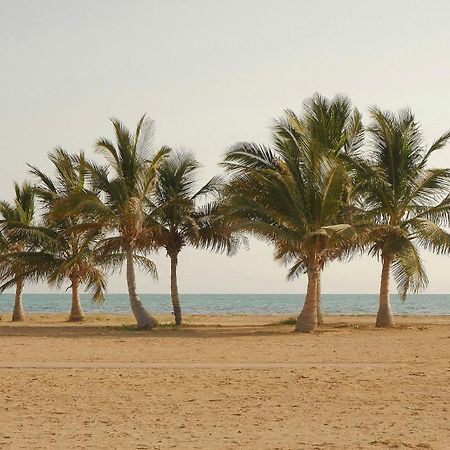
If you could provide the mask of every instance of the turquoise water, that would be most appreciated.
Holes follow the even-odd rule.
[[[180,296],[184,313],[205,314],[226,314],[231,313],[264,314],[272,313],[285,314],[294,314],[298,312],[304,299],[304,295],[240,294],[186,294]],[[322,299],[322,309],[324,313],[339,314],[372,314],[377,312],[378,297],[376,294],[323,294]],[[409,296],[406,302],[402,303],[396,294],[391,296],[394,313],[401,314],[450,314],[450,294],[423,294]],[[25,294],[23,299],[26,311],[33,312],[67,312],[70,307],[70,294]],[[103,305],[92,304],[88,295],[81,295],[83,306],[86,312],[130,313],[128,298],[127,294],[109,294]],[[171,312],[170,296],[166,294],[145,294],[140,296],[147,308],[154,312]],[[8,312],[12,310],[14,294],[2,294],[0,298],[0,312]]]

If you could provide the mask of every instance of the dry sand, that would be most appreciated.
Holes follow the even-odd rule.
[[[25,324],[11,324],[4,315],[0,323],[0,449],[70,449],[74,448],[161,449],[383,449],[387,448],[450,449],[450,317],[399,317],[397,329],[379,330],[373,328],[373,317],[327,317],[328,324],[313,335],[294,334],[290,325],[269,324],[285,318],[280,316],[187,316],[185,322],[197,325],[178,330],[163,327],[157,331],[138,332],[120,325],[132,322],[130,316],[94,315],[84,324],[62,324],[63,315],[31,315]]]

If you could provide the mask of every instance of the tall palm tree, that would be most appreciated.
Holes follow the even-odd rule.
[[[221,177],[217,176],[212,178],[204,185],[198,189],[196,177],[200,165],[191,153],[176,152],[172,151],[170,156],[161,164],[156,188],[150,199],[152,209],[149,218],[149,224],[153,231],[153,239],[156,244],[164,248],[170,260],[171,287],[171,296],[176,325],[182,325],[182,315],[178,289],[177,270],[179,253],[185,246],[204,247],[216,250],[226,250],[229,254],[235,251],[239,245],[240,240],[239,236],[233,233],[232,227],[227,225],[220,217],[218,203],[201,203],[209,194],[220,194],[222,186]]]
[[[370,111],[372,122],[369,128],[369,133],[371,140],[371,152],[366,163],[360,166],[360,176],[364,193],[361,199],[361,207],[375,226],[371,236],[373,243],[371,253],[380,257],[382,264],[379,304],[376,327],[391,327],[394,323],[389,296],[389,279],[392,271],[396,281],[401,298],[405,299],[408,291],[417,292],[426,286],[428,281],[419,252],[419,246],[438,253],[448,252],[450,248],[450,234],[443,228],[450,223],[450,169],[433,169],[427,167],[429,157],[436,151],[444,147],[450,138],[450,132],[445,133],[427,149],[419,126],[410,110],[406,109],[396,114],[373,107]]]
[[[235,176],[229,186],[230,216],[235,216],[241,229],[255,234],[273,243],[275,247],[275,259],[293,264],[288,273],[289,278],[305,273],[308,277],[308,286],[303,308],[297,319],[295,330],[303,332],[313,332],[317,325],[317,296],[321,269],[331,260],[345,256],[352,247],[356,229],[350,224],[351,215],[343,200],[349,182],[347,172],[341,162],[335,157],[326,154],[311,155],[308,147],[287,142],[278,141],[273,150],[253,144],[240,144],[228,152],[225,159],[225,165]]]
[[[169,151],[166,147],[153,152],[153,122],[143,116],[138,123],[136,130],[133,134],[117,119],[111,119],[115,131],[116,143],[103,137],[97,141],[96,151],[105,157],[107,164],[101,165],[92,161],[87,164],[87,172],[93,192],[80,192],[71,194],[53,210],[53,217],[62,217],[78,213],[82,214],[85,220],[100,227],[108,234],[100,243],[97,251],[100,256],[120,264],[125,260],[128,288],[131,308],[139,328],[155,328],[159,323],[145,308],[137,293],[135,274],[135,263],[139,264],[156,277],[156,267],[144,254],[149,251],[148,242],[149,231],[145,225],[145,215],[148,199],[155,186],[158,167]]]
[[[273,129],[273,148],[250,143],[239,143],[226,153],[224,165],[233,176],[228,188],[230,214],[243,230],[249,231],[273,243],[275,247],[275,259],[294,264],[288,274],[288,279],[305,272],[308,276],[308,287],[303,309],[297,319],[296,330],[307,332],[315,330],[319,318],[320,272],[331,259],[348,257],[358,242],[359,221],[352,206],[354,186],[352,182],[352,160],[357,157],[362,141],[362,128],[359,113],[351,108],[348,98],[337,96],[330,102],[317,94],[305,102],[304,113],[300,118],[291,111],[287,111],[284,119],[277,121]]]
[[[364,140],[364,128],[362,124],[360,111],[352,107],[351,100],[346,96],[339,94],[330,99],[317,93],[304,101],[302,115],[299,116],[290,110],[286,110],[284,121],[275,125],[276,138],[291,140],[302,143],[306,138],[311,152],[335,156],[344,164],[354,184],[356,175],[355,166],[358,166],[361,156],[360,150]],[[321,311],[320,278],[319,272],[317,292],[317,306],[318,324],[324,324]],[[346,201],[352,203],[352,199],[348,197],[351,193],[357,193],[357,188],[345,191]]]
[[[32,186],[26,182],[21,186],[16,183],[14,183],[15,195],[14,203],[10,203],[5,201],[0,202],[0,213],[2,217],[0,221],[2,250],[3,255],[0,261],[0,280],[6,280],[12,276],[13,281],[10,285],[16,285],[15,300],[12,317],[12,321],[21,321],[25,320],[22,295],[24,284],[24,280],[21,275],[22,269],[20,264],[12,266],[5,255],[12,252],[31,250],[31,244],[22,236],[16,232],[17,227],[20,227],[32,225],[35,217],[35,198]]]

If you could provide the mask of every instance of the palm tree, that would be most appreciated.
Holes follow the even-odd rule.
[[[376,323],[377,327],[391,327],[394,323],[389,297],[389,279],[392,270],[400,296],[404,301],[408,291],[417,292],[426,286],[428,281],[419,252],[419,246],[438,253],[450,251],[450,236],[442,227],[450,224],[450,169],[427,169],[428,158],[436,151],[444,147],[450,137],[450,131],[444,134],[426,149],[419,125],[410,110],[403,110],[396,114],[373,107],[370,111],[372,123],[369,129],[371,140],[371,152],[366,163],[360,166],[360,177],[364,191],[361,201],[361,207],[375,226],[371,236],[373,243],[371,253],[380,257],[382,264],[379,305]]]
[[[219,194],[222,187],[221,177],[217,176],[212,178],[198,190],[195,186],[197,172],[200,166],[192,154],[172,151],[170,156],[161,164],[156,188],[150,199],[152,211],[149,217],[149,225],[153,231],[153,239],[156,244],[164,248],[170,260],[171,288],[171,296],[176,325],[182,325],[182,316],[178,288],[177,274],[178,256],[183,247],[190,245],[197,247],[204,247],[216,250],[225,250],[230,254],[236,250],[240,241],[239,237],[233,233],[233,229],[221,220],[218,203],[198,203],[210,194]]]
[[[71,194],[53,210],[53,217],[63,217],[79,213],[83,215],[84,219],[104,230],[108,234],[100,243],[97,251],[100,256],[121,265],[125,259],[130,304],[139,328],[155,328],[159,323],[145,308],[137,293],[135,274],[135,261],[156,277],[156,267],[144,254],[149,251],[148,242],[149,231],[145,225],[145,215],[148,199],[155,186],[158,167],[169,150],[165,147],[154,153],[152,142],[154,123],[143,116],[138,123],[135,133],[131,133],[118,119],[112,119],[116,138],[116,144],[105,138],[98,139],[96,150],[106,158],[107,164],[101,165],[91,161],[86,166],[93,192],[79,192]]]
[[[38,183],[35,187],[35,192],[44,207],[44,222],[46,229],[42,227],[30,229],[30,233],[41,234],[47,238],[45,243],[38,252],[29,252],[17,256],[22,259],[33,278],[44,277],[52,284],[59,286],[67,279],[71,281],[70,288],[72,292],[72,301],[69,321],[84,321],[85,315],[80,301],[79,290],[80,285],[85,284],[87,288],[93,290],[93,302],[103,302],[106,285],[106,276],[100,266],[108,263],[95,250],[101,237],[101,233],[97,225],[83,223],[82,217],[74,215],[55,220],[52,216],[53,208],[70,196],[81,192],[86,192],[85,181],[86,165],[83,153],[77,157],[70,155],[61,148],[57,148],[49,157],[56,171],[55,179],[51,178],[36,167],[31,166],[31,173],[37,178]]]
[[[13,204],[5,201],[0,202],[0,213],[2,217],[0,221],[2,241],[2,257],[0,263],[0,279],[5,280],[12,276],[13,281],[8,287],[15,284],[16,287],[14,309],[13,307],[12,321],[21,321],[25,320],[22,295],[24,284],[24,280],[21,274],[21,264],[15,264],[13,268],[5,256],[8,252],[31,250],[30,243],[16,232],[17,227],[29,226],[33,224],[35,213],[35,199],[33,189],[30,184],[24,183],[21,187],[15,182],[15,199]]]
[[[350,99],[346,96],[337,94],[331,100],[317,93],[304,101],[302,117],[290,110],[286,110],[284,123],[276,125],[276,134],[278,138],[302,142],[307,135],[309,150],[320,154],[323,153],[337,157],[345,166],[354,184],[358,180],[354,180],[356,173],[355,169],[361,159],[360,150],[364,140],[364,129],[362,124],[360,111],[352,107]],[[317,291],[317,308],[318,324],[324,324],[321,311],[320,278],[319,272]],[[355,187],[345,193],[347,203],[352,203],[352,199],[348,197],[351,193],[358,193]]]
[[[233,176],[228,188],[230,214],[241,229],[255,234],[275,244],[275,258],[286,263],[294,263],[288,274],[288,279],[305,272],[308,277],[308,287],[303,309],[297,319],[296,331],[310,332],[316,328],[320,314],[319,302],[320,284],[320,274],[326,264],[333,259],[348,257],[358,242],[358,221],[351,201],[354,196],[351,166],[353,158],[358,157],[358,151],[362,141],[362,130],[359,113],[351,108],[348,99],[339,96],[330,102],[317,94],[305,102],[304,114],[301,118],[288,110],[284,119],[276,122],[273,131],[273,148],[250,143],[239,143],[226,153],[224,165]]]
[[[235,175],[229,186],[230,216],[234,216],[242,230],[251,232],[273,243],[275,247],[275,258],[282,261],[294,263],[288,274],[289,279],[305,272],[308,277],[308,286],[303,308],[297,319],[295,330],[303,332],[313,332],[317,324],[317,296],[321,270],[330,260],[347,255],[352,247],[356,229],[350,225],[350,215],[343,200],[349,181],[348,174],[343,165],[337,158],[327,154],[311,155],[308,148],[289,142],[278,141],[274,150],[252,144],[239,144],[227,153],[225,160],[226,167]]]

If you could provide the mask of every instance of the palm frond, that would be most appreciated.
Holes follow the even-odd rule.
[[[405,240],[401,249],[397,254],[397,256],[393,264],[393,276],[396,281],[399,295],[404,302],[408,292],[416,293],[425,288],[429,282],[419,254],[416,248],[409,240]]]
[[[136,254],[135,255],[134,253],[133,258],[135,262],[139,267],[142,270],[146,273],[151,275],[153,279],[158,280],[158,274],[156,266],[154,262],[144,256]]]

